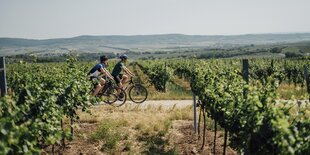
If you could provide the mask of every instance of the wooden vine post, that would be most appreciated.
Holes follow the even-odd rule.
[[[206,119],[205,108],[205,104],[204,102],[201,106],[203,117],[204,124],[203,129],[203,143],[201,149],[202,151],[204,148],[204,147],[206,139]]]
[[[214,121],[214,144],[213,151],[214,155],[216,154],[216,141],[217,127],[217,123],[216,119],[218,118],[215,118]]]
[[[1,86],[0,91],[1,96],[5,96],[3,95],[7,94],[7,89],[6,74],[5,59],[5,57],[0,57],[0,88]]]
[[[164,77],[165,76],[163,83],[164,82],[163,84],[164,88],[164,92],[166,92],[166,87],[167,79],[166,81],[167,77],[167,65],[165,61],[164,65],[165,73]]]
[[[73,128],[74,124],[74,121],[72,117],[70,120],[70,129],[71,135],[71,139],[73,139],[74,135],[74,126]]]
[[[201,107],[199,111],[198,120],[197,130],[198,134],[197,132],[198,136],[198,142],[200,139],[200,129],[201,117],[202,113],[202,109]],[[198,102],[200,102],[199,100]],[[200,103],[200,105],[201,105],[201,104]]]
[[[196,116],[197,111],[196,108],[197,108],[196,104],[197,106],[196,101],[196,96],[197,95],[193,94],[193,105],[194,109],[193,107],[194,115],[193,113],[194,117],[194,131],[196,134],[197,128],[197,117],[196,119],[197,114]]]
[[[242,71],[243,80],[244,79],[248,85],[249,83],[249,64],[248,59],[243,59],[242,62],[243,66]],[[246,95],[248,90],[246,89],[244,89],[243,91],[243,95],[246,99]]]
[[[304,76],[306,83],[307,91],[309,98],[309,103],[310,101],[310,79],[307,65],[304,65]]]
[[[193,127],[194,125],[194,131],[196,134],[197,128],[197,104],[196,95],[193,91],[193,108],[194,122]],[[193,56],[192,63],[192,69],[193,71],[195,66],[194,63],[194,58]],[[193,77],[191,77],[191,82],[193,82]]]

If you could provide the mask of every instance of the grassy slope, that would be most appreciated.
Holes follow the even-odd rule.
[[[134,71],[140,79],[142,84],[147,87],[147,88],[149,92],[148,100],[165,100],[165,99],[169,100],[174,99],[179,100],[188,99],[192,99],[192,95],[190,90],[189,89],[188,83],[187,82],[187,86],[182,86],[182,84],[184,85],[185,81],[181,82],[179,82],[183,80],[179,79],[177,80],[179,81],[168,82],[166,86],[167,87],[167,91],[165,92],[160,92],[156,91],[149,81],[149,79],[147,75],[143,73],[141,69],[137,65],[133,67]]]

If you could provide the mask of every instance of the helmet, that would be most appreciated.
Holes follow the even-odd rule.
[[[108,60],[108,58],[104,55],[100,57],[100,62],[102,62]]]
[[[127,59],[129,57],[125,54],[122,54],[118,57],[121,59]]]

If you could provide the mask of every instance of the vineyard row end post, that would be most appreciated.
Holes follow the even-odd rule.
[[[194,113],[193,111],[194,119],[194,131],[196,134],[197,128],[197,114],[196,116],[197,111],[196,96],[196,95],[193,91],[193,106],[194,108],[193,109]],[[195,66],[194,65],[194,59],[192,59],[192,69],[193,71]],[[193,79],[193,75],[191,78],[191,82],[194,82],[192,81]]]
[[[7,94],[7,89],[6,74],[5,59],[5,57],[0,57],[0,88],[1,86],[0,90],[1,90],[0,92],[1,96],[5,96],[3,95]]]
[[[165,75],[163,76],[165,76],[164,81],[164,92],[166,92],[166,87],[167,79],[166,81],[167,77],[167,67],[166,60],[164,66],[165,71]]]
[[[242,69],[242,73],[243,79],[247,82],[245,83],[249,84],[249,64],[248,59],[243,59],[242,62],[243,67]],[[245,88],[243,91],[243,95],[245,98],[247,91]]]
[[[194,113],[194,130],[196,134],[197,128],[197,118],[196,115],[197,117],[196,112],[197,111],[196,108],[197,107],[196,100],[196,96],[197,95],[193,94],[193,99]]]
[[[307,92],[309,96],[309,103],[310,101],[310,79],[307,65],[304,65],[304,74],[306,83],[307,91]]]

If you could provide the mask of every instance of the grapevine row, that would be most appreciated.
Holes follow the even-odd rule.
[[[90,106],[89,97],[90,84],[84,73],[87,73],[82,64],[77,64],[77,60],[71,56],[66,64],[16,64],[8,65],[8,73],[7,71],[9,87],[12,89],[13,95],[1,98],[0,105],[0,121],[1,131],[0,135],[1,139],[0,154],[39,154],[41,150],[47,146],[57,144],[61,144],[65,138],[71,137],[69,132],[63,128],[63,120],[65,116],[73,120],[79,119],[76,112],[79,107],[84,111]]]

